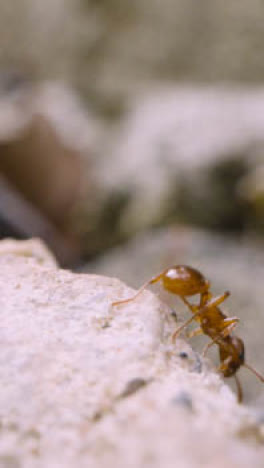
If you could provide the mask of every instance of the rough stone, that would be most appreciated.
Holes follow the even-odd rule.
[[[116,279],[91,275],[77,274],[40,264],[36,259],[11,253],[0,255],[1,278],[1,360],[0,417],[1,423],[0,460],[1,466],[66,468],[96,466],[162,467],[169,468],[176,465],[187,467],[246,467],[251,464],[258,468],[263,467],[263,428],[250,410],[236,402],[236,398],[218,375],[180,338],[173,347],[169,338],[176,324],[169,308],[150,292],[145,292],[138,300],[123,307],[113,308],[110,302],[131,295],[132,290]]]
[[[44,265],[52,268],[56,268],[57,264],[56,260],[54,256],[42,241],[41,239],[31,239],[22,241],[18,241],[11,239],[6,239],[0,241],[0,256],[4,256],[8,255],[15,256],[20,256],[26,258],[34,258],[40,265]]]

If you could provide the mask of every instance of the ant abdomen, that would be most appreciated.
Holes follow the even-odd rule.
[[[230,335],[223,338],[220,337],[216,342],[219,347],[219,353],[221,365],[220,370],[224,377],[230,377],[234,375],[237,371],[245,362],[245,355],[244,344],[242,340],[238,337],[234,335]]]

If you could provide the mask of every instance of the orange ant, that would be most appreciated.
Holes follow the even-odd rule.
[[[194,320],[198,322],[200,326],[189,334],[189,338],[203,333],[211,338],[211,340],[204,349],[203,356],[213,344],[217,344],[219,348],[220,365],[218,371],[222,373],[224,377],[229,377],[234,376],[237,387],[238,402],[243,400],[242,388],[236,373],[242,364],[252,372],[264,383],[264,378],[253,368],[245,362],[244,344],[241,339],[231,334],[239,320],[237,317],[227,317],[218,307],[230,294],[228,291],[221,295],[214,298],[210,291],[210,283],[199,271],[189,266],[183,265],[178,265],[168,268],[146,282],[133,297],[120,301],[113,302],[111,305],[116,306],[135,300],[148,285],[161,281],[164,289],[180,297],[192,313],[192,316],[172,334],[172,341],[174,341],[181,331]],[[186,297],[195,295],[200,294],[200,300],[198,305],[190,304]]]

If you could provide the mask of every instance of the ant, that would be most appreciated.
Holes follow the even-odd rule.
[[[210,347],[214,344],[218,345],[219,350],[220,365],[217,370],[222,373],[224,377],[229,377],[234,376],[237,388],[237,393],[238,401],[241,402],[243,398],[242,388],[236,373],[242,365],[252,372],[264,383],[264,378],[252,367],[245,362],[244,344],[241,338],[231,334],[239,320],[237,317],[227,317],[218,306],[231,294],[227,291],[218,297],[213,297],[210,291],[210,282],[197,269],[184,265],[177,265],[166,269],[156,276],[147,281],[138,291],[135,295],[130,298],[112,303],[113,306],[121,305],[135,300],[147,286],[161,281],[164,289],[178,296],[190,310],[193,315],[172,334],[172,341],[174,342],[180,332],[194,320],[198,322],[200,326],[188,334],[189,338],[203,333],[211,338],[211,340],[204,349],[203,353],[204,357]],[[201,296],[198,305],[191,304],[186,297],[197,295]]]

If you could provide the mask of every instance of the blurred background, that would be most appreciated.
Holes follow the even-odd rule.
[[[223,308],[230,314],[242,318],[237,332],[245,339],[248,361],[264,373],[264,302],[263,291],[264,269],[264,73],[263,47],[264,39],[264,14],[261,0],[224,1],[212,0],[133,0],[14,0],[10,2],[0,1],[0,237],[23,239],[38,236],[45,240],[63,266],[79,271],[117,276],[136,287],[168,265],[183,263],[199,268],[212,282],[213,290],[217,295],[228,289],[233,293]],[[264,401],[263,385],[243,369],[241,374],[247,402],[259,408]],[[186,316],[177,299],[166,297],[182,318]]]

